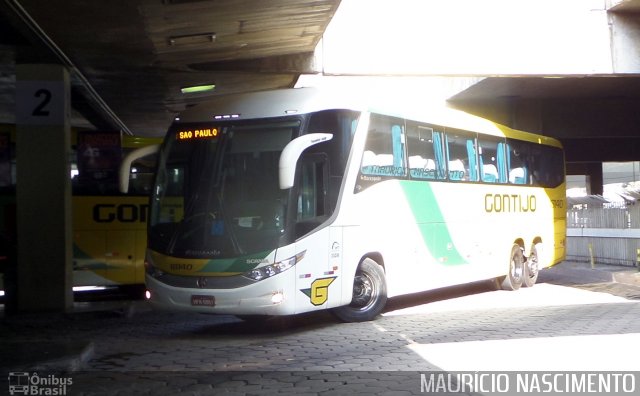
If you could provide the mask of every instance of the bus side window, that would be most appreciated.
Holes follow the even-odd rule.
[[[537,144],[529,143],[529,159],[531,174],[531,181],[533,185],[549,188],[559,186],[564,180],[564,159],[562,150],[559,148]]]
[[[442,152],[441,147],[439,149],[434,140],[434,131],[433,127],[420,125],[408,122],[407,127],[407,138],[408,160],[409,173],[412,178],[434,180],[438,178],[438,174],[443,175],[443,172],[437,172],[436,164],[443,162],[437,160],[436,151]]]
[[[502,149],[502,142],[486,137],[481,137],[478,139],[479,151],[479,155],[478,159],[480,171],[481,181],[488,183],[501,183],[506,179],[505,174],[505,169],[503,164],[504,154],[500,154],[500,150]]]
[[[361,174],[366,175],[401,177],[405,175],[405,147],[404,124],[403,120],[391,117],[372,114],[366,145],[361,164]]]
[[[514,184],[531,184],[530,177],[529,167],[527,163],[527,159],[529,155],[528,145],[523,142],[509,140],[506,146],[507,150],[506,160],[509,171],[508,174],[509,183]]]
[[[477,158],[475,147],[475,134],[465,133],[461,131],[453,130],[446,132],[446,146],[448,169],[448,174],[449,180],[456,181],[478,181]]]

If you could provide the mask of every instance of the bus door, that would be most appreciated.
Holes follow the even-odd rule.
[[[305,256],[296,266],[296,290],[296,307],[309,307],[310,304],[318,309],[327,308],[336,304],[341,297],[339,284],[336,280],[338,270],[340,266],[341,239],[341,231],[322,225],[329,217],[329,205],[327,200],[328,190],[328,157],[321,153],[305,154],[298,163],[297,181],[294,193],[296,209],[295,214],[295,222],[296,252],[305,251]]]
[[[111,280],[118,284],[133,284],[136,279],[135,253],[136,243],[136,231],[132,230],[116,230],[107,232],[106,261],[108,268],[108,275]]]
[[[111,281],[121,285],[140,284],[144,283],[144,252],[146,245],[146,228],[148,213],[148,201],[146,197],[140,196],[125,196],[121,197],[103,197],[113,200],[113,204],[106,210],[107,218],[102,217],[102,221],[109,220],[109,227],[106,232],[106,244],[105,259],[107,265],[108,277]]]

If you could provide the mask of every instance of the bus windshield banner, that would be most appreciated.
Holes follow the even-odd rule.
[[[211,128],[198,128],[180,129],[176,134],[176,140],[181,141],[199,140],[208,139],[214,139],[218,137],[219,132],[218,128]]]

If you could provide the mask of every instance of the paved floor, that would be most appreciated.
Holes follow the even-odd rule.
[[[640,348],[640,274],[633,268],[611,267],[592,267],[581,263],[564,263],[541,274],[538,285],[515,292],[496,291],[491,282],[480,282],[464,287],[393,299],[384,314],[374,322],[344,324],[324,312],[272,320],[260,324],[244,322],[232,317],[159,312],[149,309],[144,302],[77,304],[74,315],[28,315],[3,319],[0,328],[0,393],[9,387],[7,380],[17,382],[19,372],[48,379],[40,388],[59,388],[67,394],[99,395],[184,394],[266,395],[271,394],[423,394],[423,375],[432,371],[529,371],[540,370],[637,371]],[[635,373],[635,381],[640,387],[640,375]]]

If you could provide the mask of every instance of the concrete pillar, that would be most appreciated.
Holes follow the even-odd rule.
[[[640,70],[640,48],[637,44],[640,39],[640,21],[637,12],[614,12],[609,12],[611,35],[611,49],[614,73],[638,73]]]
[[[603,177],[602,162],[591,162],[586,164],[587,171],[586,178],[586,182],[587,194],[592,195],[603,195]]]
[[[68,71],[62,65],[36,64],[22,64],[16,66],[16,173],[17,231],[18,253],[16,277],[16,312],[66,312],[73,307],[72,277],[72,234],[70,168],[69,164],[70,150],[70,88]]]

